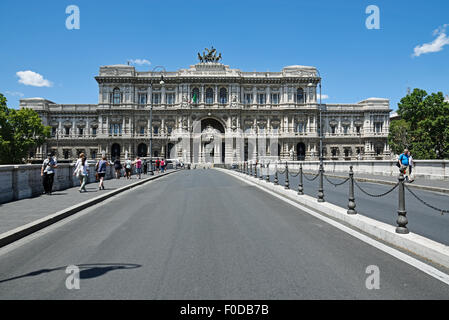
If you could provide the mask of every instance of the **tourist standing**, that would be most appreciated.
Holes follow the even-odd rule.
[[[158,157],[155,162],[156,166],[156,172],[159,173],[159,170],[161,161],[160,161]]]
[[[400,172],[404,173],[405,179],[408,183],[409,179],[408,173],[409,171],[409,153],[408,149],[404,149],[404,152],[399,156],[398,160],[400,167]]]
[[[409,161],[409,168],[408,166],[409,171],[408,174],[410,178],[410,181],[408,182],[412,183],[414,180],[415,173],[414,175],[413,171],[414,173],[413,167],[414,169],[414,162],[412,157],[410,151],[408,151]]]
[[[122,167],[122,165],[119,158],[117,157],[114,162],[114,167],[116,175],[116,179],[120,179]]]
[[[133,162],[129,159],[126,159],[125,162],[125,171],[126,177],[127,179],[131,179],[132,163]]]
[[[165,161],[163,157],[160,162],[161,172],[162,173],[164,173],[165,167]]]
[[[75,165],[75,170],[73,174],[73,175],[78,177],[80,181],[80,185],[79,192],[87,192],[85,186],[87,182],[88,172],[88,167],[85,155],[84,153],[81,153]]]
[[[57,168],[57,163],[55,159],[53,159],[51,153],[47,153],[47,159],[44,160],[41,169],[41,175],[43,183],[44,190],[44,194],[51,195],[53,186],[55,170],[53,169]]]
[[[139,179],[141,179],[142,169],[142,159],[141,161],[140,157],[137,157],[135,161],[134,162],[135,167],[136,169],[136,173]]]

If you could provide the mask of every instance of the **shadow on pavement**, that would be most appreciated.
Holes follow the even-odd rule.
[[[142,266],[138,264],[105,263],[98,263],[96,264],[84,264],[76,265],[80,270],[79,277],[80,275],[80,279],[89,279],[98,277],[115,270],[124,270],[140,268]],[[61,271],[66,270],[67,266],[49,269],[43,269],[35,271],[22,275],[14,277],[8,279],[0,280],[0,284],[1,283],[12,281],[24,278],[38,276],[46,273],[50,273],[56,271]]]

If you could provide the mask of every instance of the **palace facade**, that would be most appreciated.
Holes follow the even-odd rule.
[[[171,73],[164,70],[141,72],[128,65],[100,66],[99,75],[95,77],[99,87],[98,104],[58,104],[42,98],[21,99],[20,108],[31,108],[38,112],[44,124],[52,127],[52,137],[41,147],[30,154],[30,159],[41,159],[47,152],[53,152],[60,159],[73,160],[83,151],[90,159],[98,159],[103,153],[109,158],[122,157],[149,156],[151,130],[153,157],[177,158],[187,162],[200,162],[231,163],[261,156],[274,157],[283,160],[318,160],[320,111],[318,86],[321,80],[315,67],[305,66],[287,66],[279,72],[244,72],[215,61],[208,61],[200,56],[200,63]],[[371,98],[352,104],[321,104],[323,131],[323,156],[327,159],[390,159],[390,150],[387,143],[390,110],[388,99]],[[220,143],[212,143],[214,135],[221,137]],[[149,118],[152,108],[152,126]]]

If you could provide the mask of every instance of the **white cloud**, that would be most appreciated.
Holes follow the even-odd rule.
[[[23,93],[19,92],[17,92],[5,91],[6,94],[11,96],[18,97],[23,97],[24,95]]]
[[[20,78],[18,82],[23,84],[26,85],[38,87],[51,87],[52,83],[44,78],[43,76],[39,74],[29,70],[25,71],[20,71],[15,74]]]
[[[151,62],[145,59],[130,59],[129,62],[136,65],[151,65]]]
[[[421,45],[415,47],[414,50],[413,56],[418,57],[423,54],[437,52],[442,51],[444,46],[449,44],[449,38],[446,34],[446,29],[449,25],[449,24],[445,24],[434,31],[433,35],[438,37],[432,41],[432,42]]]
[[[322,94],[321,97],[322,100],[328,99],[330,97],[328,95]],[[320,98],[320,94],[317,95],[317,100],[321,99]]]

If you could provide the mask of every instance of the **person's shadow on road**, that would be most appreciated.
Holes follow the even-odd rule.
[[[117,270],[124,270],[140,268],[142,266],[138,264],[126,264],[114,263],[110,264],[102,263],[96,264],[84,264],[76,265],[80,270],[79,277],[80,275],[80,279],[89,279],[99,277],[109,272]],[[33,277],[41,275],[47,273],[66,270],[67,266],[48,269],[43,269],[35,271],[22,275],[6,279],[0,280],[0,284],[2,283],[20,279],[29,277]]]

